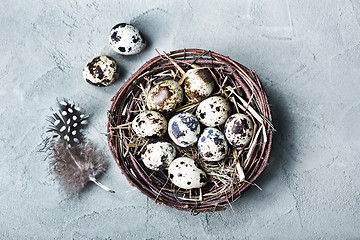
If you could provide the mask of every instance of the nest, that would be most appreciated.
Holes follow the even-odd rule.
[[[111,108],[108,114],[108,141],[113,157],[131,185],[136,187],[144,194],[157,203],[194,213],[224,210],[227,206],[240,197],[243,192],[255,184],[254,182],[264,170],[268,164],[274,128],[271,122],[271,113],[266,94],[256,73],[227,57],[213,52],[196,49],[184,49],[157,56],[147,62],[134,74],[124,84],[113,98]],[[139,154],[146,143],[148,139],[137,137],[131,128],[131,122],[138,113],[146,109],[145,99],[148,91],[155,82],[167,79],[179,79],[188,69],[203,67],[210,68],[216,78],[216,87],[212,95],[221,95],[233,104],[233,113],[240,112],[245,113],[253,119],[255,130],[252,140],[246,148],[241,150],[232,149],[224,161],[209,163],[202,160],[198,154],[196,148],[177,148],[179,156],[187,156],[196,160],[209,177],[209,182],[205,187],[198,189],[185,190],[177,187],[170,181],[166,170],[154,171],[145,167],[140,158]],[[198,104],[185,103],[175,111],[186,111],[193,112]],[[168,119],[173,113],[164,116]],[[165,136],[166,140],[170,140],[169,136]]]

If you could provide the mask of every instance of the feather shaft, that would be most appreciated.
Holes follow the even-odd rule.
[[[104,190],[110,192],[110,193],[114,193],[116,192],[110,189],[106,186],[104,185],[95,178],[96,177],[90,176],[89,179]]]

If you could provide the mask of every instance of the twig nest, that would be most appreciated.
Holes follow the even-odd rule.
[[[133,55],[139,53],[146,47],[146,43],[144,39],[142,37],[138,29],[135,27],[129,24],[123,23],[121,23],[116,25],[111,29],[109,39],[110,46],[114,49],[113,50],[120,54],[125,55]]]
[[[230,116],[226,122],[224,128],[225,135],[230,145],[231,145],[235,148],[243,148],[247,146],[250,142],[254,133],[254,125],[252,120],[247,115],[239,113]]]
[[[177,186],[181,188],[186,189],[200,188],[204,186],[207,182],[207,177],[205,172],[196,166],[196,164],[194,160],[190,158],[186,157],[181,157],[172,161],[169,167],[168,172],[170,180]]]
[[[184,77],[184,90],[186,98],[191,102],[198,102],[208,97],[212,92],[214,88],[214,79],[209,69],[207,68],[199,68],[197,69],[192,69],[186,72],[185,76]]]
[[[215,96],[208,98],[201,102],[197,108],[196,113],[196,115],[200,122],[206,126],[211,127],[218,126],[224,124],[226,120],[229,116],[231,112],[231,108],[229,103],[222,97],[218,96]]]
[[[165,80],[156,84],[149,92],[147,96],[147,100],[146,102],[148,109],[157,111],[162,112],[170,112],[174,110],[179,105],[180,105],[183,100],[183,91],[181,87],[177,81],[171,80]]]
[[[169,142],[164,140],[156,139],[157,140],[152,140],[146,144],[145,148],[143,149],[141,154],[141,158],[145,166],[149,168],[149,169],[156,170],[166,169],[175,158],[176,156],[176,150],[174,146]]]
[[[215,128],[206,128],[201,135],[198,142],[198,150],[201,157],[207,161],[217,161],[221,160],[225,158],[228,152],[228,145],[224,135],[222,132]]]
[[[118,71],[118,67],[115,60],[113,58],[106,56],[99,56],[95,58],[84,67],[83,72],[83,76],[84,80],[91,84],[98,86],[108,86],[114,82],[118,77],[119,75]]]
[[[193,114],[185,112],[181,112],[181,113],[176,114],[169,120],[168,129],[168,133],[170,137],[173,141],[176,144],[181,147],[188,147],[194,145],[197,141],[200,134],[200,124],[197,119]]]
[[[159,137],[163,136],[166,132],[167,126],[167,121],[165,117],[161,114],[155,111],[144,111],[140,113],[134,118],[134,119],[132,123],[132,127],[136,134],[142,137]]]
[[[125,82],[113,99],[113,103],[109,112],[108,131],[107,135],[111,152],[116,162],[129,182],[156,203],[193,213],[208,212],[223,210],[242,195],[245,191],[255,185],[256,180],[268,165],[273,137],[273,129],[270,107],[267,97],[260,80],[255,72],[230,58],[214,52],[198,49],[180,49],[157,56],[148,61]],[[160,138],[172,143],[176,150],[176,158],[172,161],[167,169],[161,159],[169,150],[153,150],[153,154],[158,156],[147,160],[155,164],[146,164],[141,155],[144,148],[148,152],[146,143],[157,138],[141,137],[135,133],[129,125],[139,111],[150,110],[161,112],[168,121],[167,133]],[[158,96],[160,86],[155,86],[165,80],[173,80],[179,83],[182,88],[186,88],[184,83],[187,73],[196,73],[195,68],[208,68],[214,77],[214,88],[211,94],[199,102],[195,102],[197,98],[186,97],[183,89],[184,101],[163,112],[162,107],[152,108],[152,102],[161,104],[174,94],[168,90]],[[234,148],[228,141],[224,131],[226,120],[229,116],[240,111],[246,114],[253,122],[245,122],[254,129],[250,142],[244,148]],[[238,125],[230,121],[226,129],[243,137],[244,133],[238,130]],[[238,146],[235,136],[227,136],[234,146]],[[150,91],[154,91],[154,96],[148,96]],[[150,170],[158,167],[160,171]],[[171,101],[176,102],[176,97]],[[226,151],[226,141],[228,147]]]

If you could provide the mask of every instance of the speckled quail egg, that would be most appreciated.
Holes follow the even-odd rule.
[[[197,108],[196,113],[196,115],[200,122],[206,126],[211,127],[212,127],[224,124],[226,120],[229,116],[231,112],[231,108],[229,103],[222,97],[218,96],[215,96],[208,98],[201,102]]]
[[[200,188],[207,184],[207,176],[205,172],[196,166],[196,164],[194,160],[190,158],[186,157],[181,157],[172,161],[169,167],[168,172],[169,177],[174,184],[175,185],[181,188],[186,189]]]
[[[123,55],[133,55],[141,52],[146,46],[146,42],[142,37],[138,29],[132,25],[124,23],[121,23],[116,25],[111,29],[109,39],[110,44],[114,51],[115,51]]]
[[[254,131],[254,126],[253,122],[250,117],[244,114],[238,113],[230,116],[227,120],[225,124],[224,129],[225,135],[230,145],[231,145],[235,148],[242,148],[249,144],[252,138]]]
[[[147,98],[147,107],[151,110],[155,110],[161,112],[170,112],[174,110],[183,100],[183,91],[181,87],[177,81],[171,80],[165,80],[156,84],[149,92]]]
[[[113,58],[106,56],[99,56],[95,58],[84,67],[83,72],[83,78],[89,83],[98,86],[108,86],[114,82],[118,77],[119,76],[118,67],[115,60]]]
[[[167,168],[174,159],[175,159],[176,155],[176,150],[174,146],[169,142],[165,140],[155,139],[148,142],[145,147],[142,151],[141,154],[141,158],[145,166],[153,170],[159,170]]]
[[[153,137],[158,136],[158,137],[162,136],[166,133],[167,125],[167,121],[165,117],[161,114],[155,111],[144,111],[140,113],[134,118],[134,119],[132,123],[132,127],[136,134],[137,134],[142,137]]]
[[[170,137],[173,141],[176,144],[181,147],[187,147],[191,146],[196,143],[200,134],[200,124],[197,119],[193,114],[185,112],[181,112],[181,113],[176,114],[169,120],[168,129],[168,133]]]
[[[223,159],[226,157],[228,150],[228,145],[224,135],[221,131],[215,128],[206,128],[200,136],[199,140],[198,141],[198,149],[200,156],[206,160],[207,161],[218,161]]]
[[[198,102],[208,97],[212,92],[214,88],[214,79],[209,69],[207,68],[201,68],[197,69],[192,69],[186,72],[184,79],[184,90],[186,98],[191,102]]]

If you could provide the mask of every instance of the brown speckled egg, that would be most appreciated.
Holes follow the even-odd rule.
[[[207,176],[205,172],[199,168],[193,159],[186,157],[181,157],[172,161],[169,167],[168,172],[170,180],[177,186],[181,188],[186,189],[200,188],[207,184]]]
[[[177,81],[171,80],[165,80],[158,83],[149,91],[146,102],[149,109],[161,112],[170,112],[174,110],[183,100],[183,91],[181,87]]]
[[[169,142],[165,140],[155,139],[148,142],[145,147],[142,151],[141,154],[141,158],[145,166],[149,168],[149,169],[156,170],[166,169],[175,158],[176,156],[176,150],[174,146]]]
[[[224,135],[221,131],[215,128],[205,128],[198,141],[198,150],[201,157],[207,161],[219,161],[225,158],[227,154],[228,150],[228,145]]]
[[[98,86],[108,86],[114,82],[118,77],[119,73],[118,71],[118,67],[115,60],[113,58],[106,56],[101,56],[94,58],[92,61],[87,64],[83,70],[83,78],[89,83]]]
[[[214,88],[214,79],[211,73],[208,68],[200,68],[198,69],[192,69],[186,72],[186,74],[184,80],[184,90],[186,98],[191,102],[198,102],[208,97],[212,92]]]
[[[230,116],[227,120],[225,124],[224,129],[225,135],[230,145],[231,145],[235,148],[241,149],[242,148],[246,147],[250,142],[254,133],[254,126],[253,122],[250,117],[244,114],[238,113]]]
[[[132,123],[132,127],[136,134],[142,137],[158,137],[162,136],[166,133],[167,127],[167,121],[165,117],[161,114],[155,111],[143,111],[135,117]]]
[[[223,98],[219,96],[215,96],[208,98],[201,102],[197,108],[196,113],[196,115],[200,122],[206,126],[211,127],[218,126],[224,124],[231,112],[231,108],[229,103]]]

